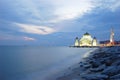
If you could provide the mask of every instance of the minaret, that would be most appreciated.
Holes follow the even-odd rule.
[[[79,42],[78,37],[76,37],[74,46],[79,46]]]
[[[114,33],[112,28],[111,30],[110,41],[110,43],[114,43]]]
[[[97,46],[97,41],[96,37],[94,37],[92,42],[92,46]]]

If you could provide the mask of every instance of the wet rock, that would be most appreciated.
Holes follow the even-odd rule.
[[[97,68],[90,68],[90,71],[93,72],[102,72],[106,67],[104,64],[102,65]]]
[[[110,79],[115,80],[119,79],[120,80],[120,74],[117,74],[117,75],[110,77]]]
[[[107,68],[101,73],[108,75],[109,76],[113,76],[119,73],[120,71],[120,66],[111,66]]]
[[[116,62],[112,63],[112,65],[119,66],[120,66],[120,61],[118,59]]]
[[[101,74],[97,73],[99,74],[89,74],[82,76],[83,79],[88,80],[104,80],[108,78],[108,76],[106,75]]]
[[[89,64],[85,65],[84,64],[84,68],[86,68],[86,69],[91,67],[91,65]]]
[[[95,59],[91,64],[92,68],[96,68],[100,66],[101,65],[99,61],[95,61]]]

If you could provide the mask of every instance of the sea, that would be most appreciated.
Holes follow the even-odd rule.
[[[48,47],[30,46],[0,46],[0,80],[50,80],[50,77],[52,77],[51,79],[56,77],[56,73],[59,76],[58,72],[59,73],[65,70],[71,66],[73,66],[75,64],[79,63],[82,58],[92,51],[96,49],[97,48],[79,48],[61,47]]]

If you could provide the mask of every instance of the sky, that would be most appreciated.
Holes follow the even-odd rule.
[[[28,45],[49,46],[68,46],[74,44],[74,40],[76,36],[77,37],[81,38],[84,33],[86,32],[90,33],[93,37],[95,36],[98,40],[99,41],[105,40],[109,40],[110,34],[110,29],[113,28],[115,33],[115,40],[120,40],[120,0],[0,0],[0,45]]]

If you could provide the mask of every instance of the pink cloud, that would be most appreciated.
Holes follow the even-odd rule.
[[[24,37],[23,36],[24,40],[29,41],[35,41],[37,39],[29,37]]]

